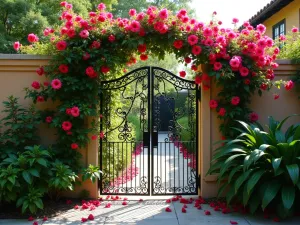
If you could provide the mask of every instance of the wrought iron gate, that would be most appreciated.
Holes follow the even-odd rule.
[[[200,96],[200,91],[193,81],[184,80],[166,70],[156,67],[142,67],[114,80],[102,82],[100,89],[100,127],[103,137],[100,142],[100,167],[103,172],[100,184],[100,194],[110,194],[148,195],[197,194],[199,185],[198,178],[198,149],[199,144],[198,133],[198,107]]]

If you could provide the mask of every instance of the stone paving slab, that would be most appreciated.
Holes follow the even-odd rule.
[[[255,217],[247,215],[237,214],[238,213],[223,214],[219,211],[215,211],[207,205],[203,204],[201,211],[194,207],[194,204],[187,204],[186,213],[182,213],[181,210],[184,205],[178,202],[173,202],[169,204],[165,203],[165,200],[155,200],[146,200],[142,202],[135,200],[129,201],[127,206],[122,206],[122,201],[114,202],[111,208],[105,208],[104,206],[108,201],[103,202],[99,207],[92,211],[86,210],[70,210],[56,217],[50,219],[46,222],[38,221],[40,225],[76,225],[83,224],[90,225],[94,224],[103,225],[230,225],[230,220],[236,221],[240,225],[264,225],[277,224],[271,220],[268,220],[258,216]],[[32,225],[33,222],[31,222],[24,220],[0,220],[0,225]],[[300,217],[294,218],[278,223],[281,225],[300,225]],[[81,217],[88,217],[89,214],[93,214],[95,219],[94,221],[88,221],[84,223],[81,223]],[[207,217],[204,212],[205,210],[209,210],[212,214]],[[165,207],[170,207],[173,212],[165,212]]]

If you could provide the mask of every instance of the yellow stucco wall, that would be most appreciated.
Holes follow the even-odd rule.
[[[276,24],[284,19],[286,19],[286,30],[287,34],[294,26],[296,27],[300,27],[299,20],[300,0],[295,0],[275,14],[269,18],[265,21],[263,23],[267,28],[266,35],[269,35],[267,36],[272,37],[272,27]]]
[[[39,66],[48,64],[48,58],[40,58],[39,56],[19,55],[0,55],[0,102],[4,101],[10,94],[20,98],[20,103],[25,106],[29,105],[32,101],[22,99],[25,93],[23,89],[30,86],[33,80],[37,80],[41,82],[45,80],[45,76],[38,76],[35,71]],[[218,130],[220,121],[217,117],[217,113],[209,108],[209,101],[215,98],[218,92],[217,88],[213,85],[209,91],[202,91],[201,103],[199,107],[200,111],[199,115],[200,119],[199,135],[200,143],[199,156],[201,180],[201,190],[200,194],[204,197],[215,197],[217,192],[216,175],[205,176],[210,166],[210,163],[213,152],[212,146],[216,141],[220,140],[221,136]],[[259,114],[261,124],[267,124],[267,116],[272,115],[277,119],[280,120],[289,115],[300,112],[300,104],[297,98],[298,94],[293,91],[288,92],[282,89],[278,92],[281,96],[279,100],[273,101],[272,92],[264,92],[263,97],[253,96],[252,101],[251,108]],[[80,149],[83,156],[83,164],[87,165],[89,164],[98,165],[98,147],[97,142],[90,142],[86,149]],[[277,78],[285,80],[290,79],[290,77],[300,66],[292,65],[290,61],[285,60],[277,62],[281,65],[275,71]],[[93,184],[88,181],[81,186],[77,187],[76,191],[67,193],[68,196],[76,197],[81,190],[85,189],[90,191],[91,197],[98,197],[98,184]],[[55,141],[54,131],[50,129],[45,125],[40,126],[40,134],[43,143],[47,144]],[[55,107],[51,101],[37,104],[41,108],[51,108]],[[294,117],[289,123],[295,123],[299,122],[299,118]],[[4,108],[0,103],[0,111]],[[0,119],[4,115],[0,114]]]
[[[11,55],[5,54],[0,54],[0,120],[5,116],[2,112],[4,108],[2,102],[7,100],[8,96],[12,95],[19,98],[19,102],[22,106],[27,107],[32,103],[32,99],[24,99],[25,94],[24,87],[31,87],[31,83],[36,80],[37,81],[42,82],[46,81],[45,76],[37,76],[36,69],[48,63],[49,57],[44,56],[26,55],[19,55],[15,54]],[[91,164],[98,165],[98,141],[94,141],[89,143],[87,147],[79,150],[82,155],[82,162],[84,166]],[[55,133],[56,133],[55,129],[49,128],[47,124],[43,123],[38,128],[39,135],[41,138],[41,143],[46,145],[55,143],[56,139]],[[98,197],[98,183],[93,184],[89,181],[85,181],[81,186],[77,186],[74,192],[66,192],[64,196],[77,197],[83,189],[90,191],[90,197],[94,198]],[[50,100],[47,102],[43,102],[36,105],[38,109],[55,109],[56,104]],[[2,132],[4,128],[0,128],[0,132]]]
[[[218,89],[215,85],[211,84],[211,88],[208,92],[202,89],[201,102],[201,115],[202,113],[201,122],[201,159],[200,163],[201,169],[201,194],[205,197],[212,197],[216,196],[218,187],[216,181],[218,175],[211,175],[205,176],[210,166],[210,162],[213,156],[213,152],[216,147],[215,143],[221,140],[221,135],[219,131],[220,120],[217,117],[217,111],[209,109],[209,101],[212,99],[217,99]],[[282,120],[286,117],[293,114],[300,114],[300,103],[298,99],[298,94],[295,90],[287,91],[282,87],[280,90],[276,89],[269,91],[264,91],[262,97],[259,97],[256,93],[253,97],[252,95],[250,108],[259,114],[259,122],[265,127],[268,123],[268,116],[272,116],[277,120]],[[300,66],[293,65],[289,60],[278,60],[277,62],[281,65],[275,70],[276,80],[289,80],[292,75],[296,73]],[[294,117],[287,121],[287,122],[283,128],[284,129],[292,124],[299,123],[300,119],[299,117]],[[281,97],[277,100],[273,100],[273,95],[276,91]]]

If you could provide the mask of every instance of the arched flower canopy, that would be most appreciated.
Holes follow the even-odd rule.
[[[244,23],[244,29],[240,31],[220,27],[221,22],[214,20],[206,24],[189,17],[185,8],[174,14],[167,9],[159,9],[155,7],[150,7],[144,12],[137,13],[134,9],[129,11],[130,18],[114,18],[113,13],[107,12],[104,4],[99,4],[97,12],[90,12],[88,18],[83,18],[72,11],[72,5],[66,2],[62,2],[63,13],[59,19],[63,21],[62,26],[56,29],[48,28],[44,30],[44,44],[39,43],[38,38],[35,34],[29,34],[28,40],[33,45],[21,47],[21,51],[29,53],[37,53],[50,54],[52,58],[48,66],[37,69],[38,75],[45,75],[50,81],[45,83],[32,82],[33,89],[28,89],[28,95],[35,101],[40,102],[48,99],[59,100],[60,104],[55,112],[45,112],[45,121],[58,130],[58,145],[70,150],[82,147],[89,141],[87,134],[92,131],[87,129],[83,119],[88,116],[99,116],[97,112],[98,100],[97,96],[99,83],[104,80],[109,80],[121,75],[126,68],[140,60],[146,60],[150,54],[161,58],[167,53],[174,53],[178,60],[194,71],[195,82],[201,86],[203,90],[208,90],[212,79],[221,88],[217,98],[210,101],[210,107],[216,111],[223,122],[220,128],[224,135],[230,136],[229,127],[235,119],[256,121],[258,116],[247,107],[252,93],[271,88],[274,77],[273,68],[278,66],[274,61],[279,52],[272,39],[264,35],[266,28],[262,25],[253,28],[248,22]],[[200,64],[206,64],[207,70],[199,73]],[[179,75],[184,77],[186,73],[182,70]],[[285,87],[290,88],[288,82]],[[106,134],[100,133],[100,137]],[[97,136],[93,136],[94,141]],[[20,47],[16,44],[16,48]]]

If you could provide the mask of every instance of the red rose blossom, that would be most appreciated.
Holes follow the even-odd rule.
[[[38,90],[40,87],[40,83],[37,81],[33,81],[31,85],[34,89]]]
[[[275,100],[279,99],[280,95],[278,94],[274,94],[274,100]]]
[[[37,98],[37,102],[44,102],[45,100],[43,96],[38,96]]]
[[[183,46],[183,41],[181,40],[176,40],[175,42],[174,40],[173,46],[177,49],[181,49]]]
[[[142,53],[146,52],[147,48],[146,44],[139,44],[138,46],[138,50],[141,54]]]
[[[77,143],[73,143],[72,142],[71,147],[73,150],[78,149],[78,144]]]
[[[144,54],[142,54],[141,53],[140,58],[142,61],[146,61],[148,59],[148,55]]]
[[[186,76],[186,72],[184,71],[180,71],[179,73],[180,77],[184,78]]]
[[[59,67],[59,70],[60,72],[66,74],[64,73],[68,73],[69,69],[67,65],[63,64],[62,63]]]
[[[45,120],[47,124],[48,123],[51,123],[52,121],[52,117],[51,116],[47,116]]]
[[[233,105],[238,105],[240,102],[240,98],[238,96],[234,96],[233,98],[232,96],[231,103]]]
[[[289,91],[290,90],[294,87],[294,83],[291,79],[289,82],[288,80],[285,84],[285,89]]]
[[[101,66],[101,72],[105,74],[109,72],[110,70],[110,68],[106,66]]]
[[[94,220],[94,217],[91,213],[88,217],[89,220]]]
[[[218,102],[217,101],[212,99],[212,101],[211,99],[209,103],[210,107],[210,108],[214,109],[218,107]]]
[[[67,42],[62,40],[63,41],[58,41],[56,44],[56,48],[60,51],[61,51],[65,50],[67,46]]]
[[[93,67],[91,66],[90,66],[86,68],[86,75],[90,77],[91,78],[95,78],[97,75]]]
[[[36,72],[39,76],[42,76],[44,73],[44,69],[45,68],[41,67],[37,69]]]
[[[185,57],[184,60],[186,64],[187,62],[187,64],[191,63],[192,59],[189,57]]]
[[[219,112],[218,113],[219,115],[223,117],[223,115],[224,117],[226,113],[226,109],[224,108],[220,108]]]
[[[256,122],[258,119],[258,114],[254,112],[250,113],[249,117],[251,122]]]

